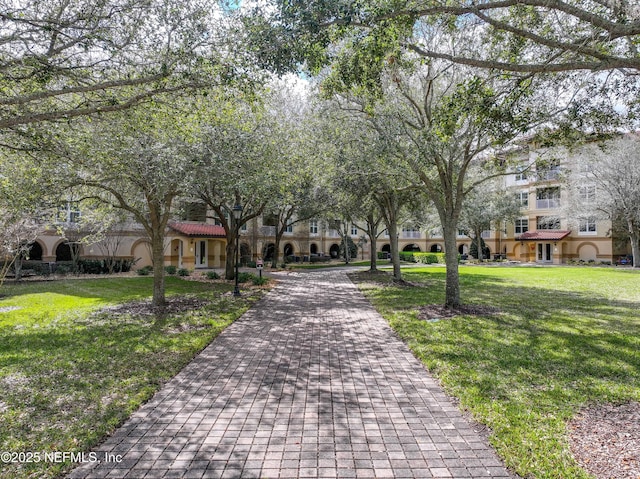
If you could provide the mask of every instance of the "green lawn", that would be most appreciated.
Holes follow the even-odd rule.
[[[240,300],[225,294],[234,287],[221,283],[204,283],[167,277],[167,296],[197,297],[209,303],[186,312],[162,316],[122,314],[99,311],[106,306],[148,298],[152,289],[152,278],[74,279],[13,285],[7,283],[0,291],[0,450],[19,453],[72,452],[87,450],[121,423],[228,325],[262,295],[262,290],[247,291]],[[39,463],[0,464],[0,478],[55,477],[68,468],[68,464]]]
[[[476,420],[490,427],[492,443],[508,465],[523,477],[542,478],[586,478],[590,476],[576,464],[569,450],[566,425],[581,407],[603,403],[621,403],[640,400],[640,272],[625,269],[573,267],[460,267],[463,303],[489,305],[499,308],[499,314],[481,317],[464,316],[430,322],[418,319],[417,308],[423,304],[444,304],[444,267],[406,269],[404,278],[413,283],[414,287],[361,283],[361,287],[377,308],[422,361],[439,379],[450,394],[460,399],[462,408],[469,410]]]

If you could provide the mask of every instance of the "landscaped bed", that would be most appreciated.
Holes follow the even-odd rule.
[[[590,472],[600,478],[639,478],[640,474],[637,454],[640,446],[640,272],[607,268],[461,267],[461,292],[468,309],[457,315],[445,314],[440,306],[444,301],[444,268],[436,267],[406,270],[404,283],[383,281],[379,274],[354,276],[364,292],[415,353],[475,420],[487,426],[491,441],[508,466],[523,477],[540,478],[588,478]]]
[[[0,466],[0,478],[53,478],[77,463],[77,459],[62,454],[86,451],[121,423],[165,382],[175,374],[227,326],[263,295],[265,289],[246,286],[240,299],[229,294],[234,285],[218,282],[185,281],[179,278],[166,278],[168,308],[164,312],[151,308],[148,298],[152,290],[152,279],[148,277],[125,278],[77,279],[4,285],[0,292],[0,450],[3,454]]]

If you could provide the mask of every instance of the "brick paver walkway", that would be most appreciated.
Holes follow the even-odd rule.
[[[95,452],[101,460],[107,453],[112,460],[83,464],[70,473],[70,478],[118,477],[153,478],[294,478],[299,477],[358,478],[512,478],[486,442],[477,435],[442,390],[342,272],[320,272],[282,275],[280,285],[223,333],[120,428]]]

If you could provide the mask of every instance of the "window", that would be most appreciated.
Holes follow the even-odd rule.
[[[593,204],[595,200],[596,194],[596,189],[595,185],[589,184],[587,185],[582,185],[578,187],[579,193],[579,197],[583,204]]]
[[[529,192],[527,191],[521,191],[516,194],[516,201],[524,208],[528,208],[529,202]]]
[[[558,159],[552,159],[550,160],[539,160],[536,164],[537,181],[542,181],[557,180],[560,176],[560,164]]]
[[[63,223],[78,223],[81,217],[81,213],[77,202],[67,202],[66,204],[59,207],[58,210],[58,222]]]
[[[595,218],[590,217],[588,218],[584,218],[580,220],[579,229],[579,234],[584,235],[597,234],[597,230]]]
[[[556,230],[560,229],[560,218],[552,216],[542,216],[538,217],[537,216],[536,227],[539,230]]]
[[[286,233],[293,233],[293,224],[289,223],[286,225],[285,232]]]
[[[521,218],[515,220],[515,235],[519,235],[528,231],[528,228],[529,222],[528,218]]]
[[[402,230],[402,237],[405,238],[409,238],[413,239],[420,238],[420,230],[414,227],[403,227]]]
[[[356,225],[351,225],[351,235],[353,236],[357,236],[358,234],[358,229]]]
[[[317,220],[311,220],[309,223],[309,230],[310,234],[318,234],[318,224]]]
[[[527,165],[520,165],[516,167],[515,180],[516,182],[520,181],[524,181],[528,179],[527,171]]]
[[[560,187],[550,187],[548,188],[540,188],[536,190],[536,207],[539,209],[545,209],[556,208],[560,206]]]

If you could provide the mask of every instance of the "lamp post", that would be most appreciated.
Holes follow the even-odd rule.
[[[235,249],[235,287],[233,293],[234,297],[239,297],[240,293],[238,283],[238,274],[239,252],[239,220],[240,220],[243,208],[240,204],[236,204],[232,210],[234,219],[235,233],[235,242],[236,240]]]

